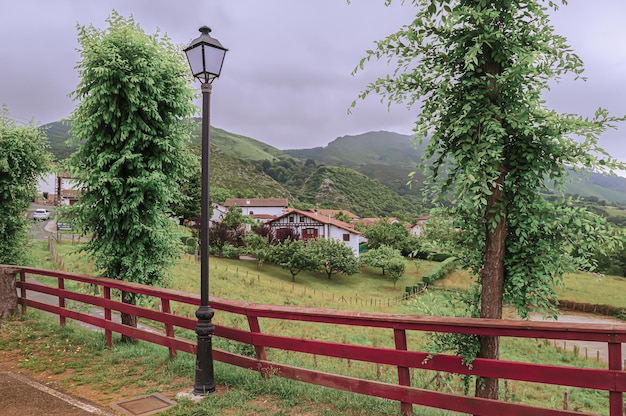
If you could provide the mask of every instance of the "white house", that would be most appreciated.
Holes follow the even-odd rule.
[[[213,207],[211,219],[211,223],[216,223],[221,221],[227,210],[223,205],[214,202]]]
[[[303,211],[293,209],[288,212],[266,223],[275,231],[276,237],[280,239],[281,235],[289,232],[290,229],[295,230],[303,241],[315,238],[336,239],[342,242],[352,249],[354,254],[358,259],[359,253],[359,238],[363,235],[355,230],[353,225],[335,219],[330,216],[320,214],[315,212]]]
[[[60,204],[70,205],[77,201],[79,191],[77,188],[76,180],[69,172],[62,172],[51,173],[39,178],[37,186],[37,198],[39,202],[51,205],[62,205]]]
[[[242,210],[242,214],[261,220],[268,220],[284,214],[288,209],[288,198],[228,198],[223,204],[226,209],[232,206],[239,206]]]
[[[57,192],[56,183],[56,174],[48,174],[43,176],[38,179],[37,190],[37,200],[41,199],[41,201],[50,205],[54,205],[56,201],[55,197]]]
[[[415,224],[411,226],[410,230],[410,234],[414,236],[420,236],[424,230],[424,226],[430,217],[430,215],[426,215],[428,216],[424,216],[417,219]]]
[[[59,192],[60,190],[59,200],[59,204],[72,205],[77,201],[79,193],[80,192],[77,188],[76,178],[73,177],[70,173],[66,172],[59,172],[56,178],[56,182]]]

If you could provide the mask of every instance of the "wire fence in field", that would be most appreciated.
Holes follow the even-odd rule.
[[[302,297],[314,297],[323,300],[347,305],[376,307],[380,308],[389,307],[415,297],[420,293],[414,292],[407,293],[405,291],[397,296],[389,297],[360,296],[357,292],[353,295],[337,294],[331,291],[326,291],[313,288],[294,282],[277,281],[276,279],[270,279],[247,268],[235,266],[221,262],[218,260],[212,260],[211,264],[211,268],[225,274],[228,277],[245,278],[248,282],[270,289],[278,289],[283,292],[288,291],[294,295]],[[198,261],[196,255],[184,255],[182,259],[191,262]]]

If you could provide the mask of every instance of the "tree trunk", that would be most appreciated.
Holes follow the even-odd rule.
[[[17,314],[17,306],[16,277],[16,273],[14,270],[6,268],[0,268],[0,319],[12,317]]]
[[[138,321],[137,316],[125,313],[121,313],[121,324],[129,326],[136,328]],[[122,302],[127,304],[134,305],[136,304],[136,298],[135,293],[122,291]],[[122,335],[121,341],[127,343],[134,343],[137,341],[131,337],[126,335]]]
[[[503,191],[502,187],[507,173],[502,167],[495,185],[488,187],[493,194],[488,197],[485,216],[486,222],[486,243],[483,261],[483,267],[480,272],[481,280],[481,298],[480,317],[488,319],[502,319],[504,280],[504,268],[503,259],[505,254],[507,233],[506,222],[506,207],[503,200]],[[476,397],[488,398],[497,400],[499,388],[498,379],[488,378],[479,378],[476,382]],[[480,350],[477,358],[499,359],[499,337],[492,337],[482,336],[480,340]],[[495,228],[489,228],[496,215],[501,217]]]

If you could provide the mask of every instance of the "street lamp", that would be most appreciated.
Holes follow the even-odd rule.
[[[202,115],[202,163],[201,206],[200,250],[201,262],[201,301],[200,306],[196,313],[198,320],[195,330],[197,337],[196,375],[193,392],[193,396],[205,396],[215,391],[212,350],[212,338],[215,328],[211,321],[215,313],[209,305],[209,238],[210,170],[210,138],[209,134],[210,110],[210,98],[212,87],[212,81],[219,76],[227,49],[222,46],[220,42],[209,35],[212,29],[203,25],[199,30],[202,34],[192,41],[188,47],[184,49],[193,75],[202,83],[201,89],[203,98]]]

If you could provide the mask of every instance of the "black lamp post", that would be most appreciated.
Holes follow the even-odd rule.
[[[196,375],[193,392],[193,396],[205,396],[215,391],[212,350],[212,337],[215,329],[212,320],[214,312],[209,305],[209,229],[210,219],[209,215],[210,193],[210,138],[209,134],[210,118],[210,98],[212,87],[212,81],[219,76],[227,49],[222,46],[220,42],[209,35],[211,28],[204,26],[200,28],[201,35],[192,41],[188,47],[184,49],[193,75],[202,83],[203,106],[202,113],[202,159],[201,212],[200,246],[201,266],[201,303],[196,315],[198,322],[195,328],[197,339]]]

